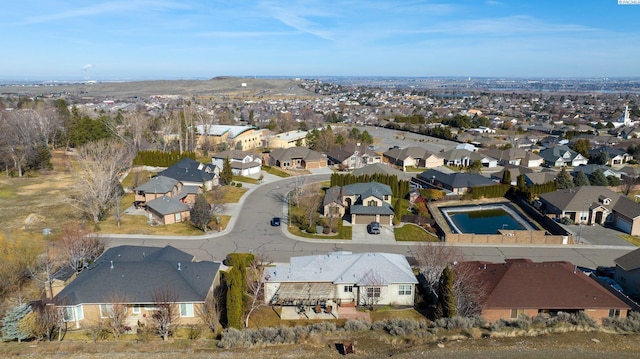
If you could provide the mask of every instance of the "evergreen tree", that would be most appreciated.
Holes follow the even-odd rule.
[[[438,300],[436,310],[436,316],[442,318],[448,318],[456,316],[456,306],[453,287],[454,283],[454,274],[448,265],[442,272],[439,280],[438,291]]]
[[[517,186],[520,191],[524,191],[526,188],[526,180],[524,175],[519,175],[517,178]]]
[[[511,184],[511,173],[508,169],[504,169],[503,172],[502,181],[500,181],[504,184]]]
[[[227,185],[231,183],[233,178],[233,174],[230,162],[228,157],[224,159],[222,171],[220,173],[220,178],[223,184]]]
[[[29,305],[25,303],[12,308],[7,311],[2,321],[2,341],[11,341],[16,340],[19,342],[29,338],[29,334],[20,329],[20,321],[24,318],[30,313],[31,309]]]
[[[561,171],[557,177],[556,176],[557,188],[559,189],[563,189],[570,188],[574,187],[574,183],[572,178],[570,174],[565,170],[567,169],[563,167]]]
[[[199,194],[196,198],[193,206],[190,211],[190,219],[193,225],[205,232],[207,232],[208,224],[211,219],[211,207],[203,194]]]
[[[590,182],[588,178],[584,173],[584,172],[581,171],[577,173],[573,180],[576,187],[585,186],[589,186],[590,184]]]
[[[614,187],[619,186],[622,184],[622,180],[615,176],[611,175],[606,177],[608,181],[608,186],[610,186]]]
[[[589,180],[592,186],[606,186],[610,185],[606,177],[603,172],[599,169],[598,169],[594,171],[593,171],[589,177]]]

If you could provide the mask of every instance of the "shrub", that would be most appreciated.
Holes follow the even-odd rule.
[[[370,330],[371,328],[371,323],[366,321],[360,320],[349,320],[344,324],[344,329],[348,331],[361,331]]]
[[[530,328],[532,321],[528,316],[524,316],[517,319],[508,320],[504,319],[500,319],[492,323],[489,327],[491,331],[500,331],[506,328],[510,328],[526,330]]]
[[[236,182],[236,187],[240,188],[244,185],[242,183],[238,182],[237,184]]]
[[[400,336],[415,335],[422,336],[427,334],[428,324],[424,321],[418,321],[411,319],[392,318],[390,319],[374,322],[371,328],[375,330],[383,330],[389,334],[395,336]]]
[[[456,329],[464,329],[478,327],[482,327],[486,326],[486,322],[483,318],[475,316],[473,317],[466,317],[456,316],[449,318],[441,318],[434,321],[431,325],[432,328],[440,328],[449,330]]]
[[[640,333],[640,313],[636,312],[630,312],[627,318],[614,318],[606,317],[608,318],[603,318],[602,322],[603,326],[611,328],[617,331],[623,332]]]

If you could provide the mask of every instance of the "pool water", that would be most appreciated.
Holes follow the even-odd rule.
[[[485,209],[469,211],[451,212],[448,213],[449,218],[462,233],[491,234],[497,234],[500,229],[511,230],[522,230],[527,229],[519,222],[503,209],[497,208],[491,209]]]

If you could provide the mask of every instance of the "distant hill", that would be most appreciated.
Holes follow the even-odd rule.
[[[299,82],[294,80],[274,79],[245,78],[221,76],[206,80],[167,80],[123,82],[104,82],[48,85],[10,85],[0,86],[0,94],[9,94],[33,96],[55,94],[66,94],[72,96],[78,96],[100,98],[117,98],[146,97],[157,95],[200,96],[235,95],[251,97],[256,96],[272,97],[293,96],[315,96],[315,94],[299,87]]]

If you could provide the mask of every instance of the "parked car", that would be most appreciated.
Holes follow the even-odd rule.
[[[372,234],[380,234],[380,223],[378,222],[371,222],[369,225],[369,233]]]
[[[281,222],[281,221],[280,217],[273,217],[270,222],[271,226],[280,226]]]

